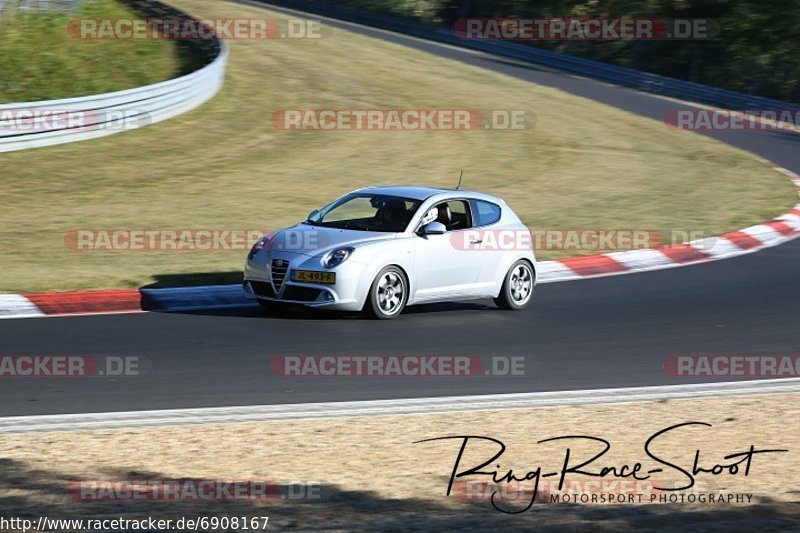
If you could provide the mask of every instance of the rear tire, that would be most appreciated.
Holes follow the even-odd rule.
[[[509,270],[503,283],[499,296],[493,300],[502,309],[515,311],[522,310],[529,306],[532,300],[532,295],[535,283],[535,276],[533,268],[530,263],[525,260],[518,260]]]
[[[395,266],[388,266],[380,271],[373,282],[365,303],[364,312],[369,317],[383,320],[395,318],[401,314],[408,300],[409,292],[409,284],[402,270]]]

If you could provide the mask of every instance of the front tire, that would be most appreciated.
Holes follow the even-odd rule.
[[[502,309],[519,311],[524,309],[529,306],[532,300],[532,294],[535,282],[535,276],[533,268],[530,263],[524,260],[518,260],[509,270],[503,283],[499,296],[493,300]]]
[[[395,318],[401,314],[408,300],[409,291],[408,282],[402,270],[395,266],[388,266],[380,271],[373,282],[366,300],[364,311],[370,317],[383,320]]]

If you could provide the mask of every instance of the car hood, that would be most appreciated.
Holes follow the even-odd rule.
[[[391,233],[362,231],[316,226],[301,223],[267,235],[269,239],[269,250],[277,252],[289,252],[312,256],[326,252],[331,249],[342,246],[355,246],[396,239],[398,234]]]

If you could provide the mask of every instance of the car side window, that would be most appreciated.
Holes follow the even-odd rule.
[[[465,229],[471,227],[471,216],[469,202],[462,200],[452,200],[447,202],[443,202],[437,205],[438,214],[436,221],[442,223],[448,231],[461,229]]]
[[[475,200],[475,212],[476,226],[484,226],[496,223],[501,217],[501,207],[493,203],[481,200]]]

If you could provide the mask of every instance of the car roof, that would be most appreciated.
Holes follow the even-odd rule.
[[[503,202],[499,198],[483,193],[475,191],[450,189],[421,186],[379,186],[360,189],[353,192],[371,194],[382,194],[407,198],[418,200],[425,200],[434,196],[441,195],[443,199],[450,197],[464,197],[482,199],[498,202]]]

